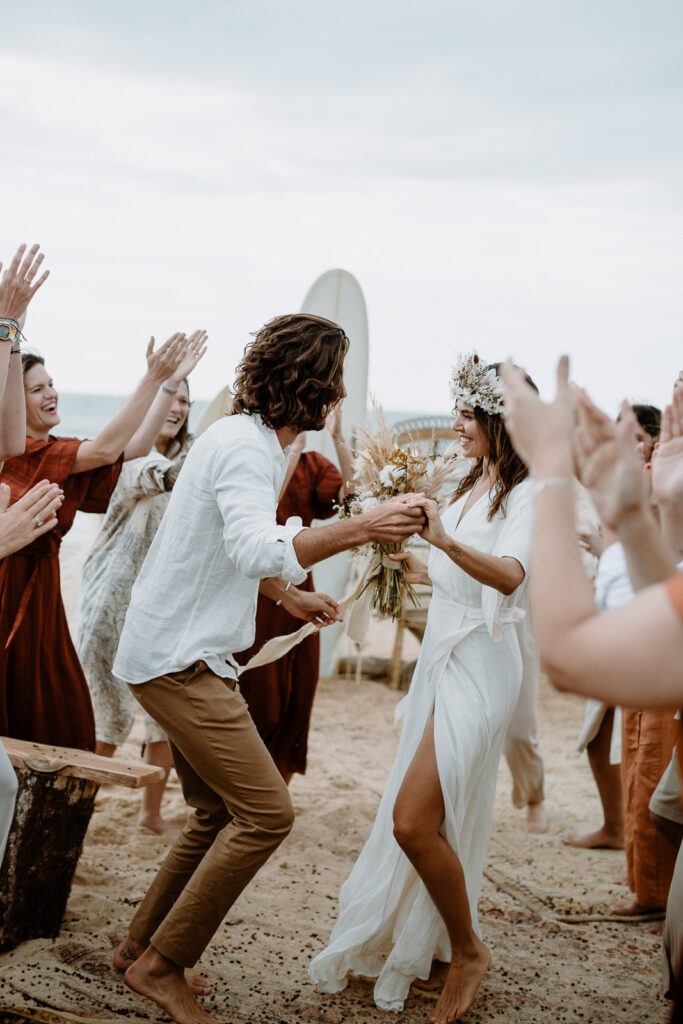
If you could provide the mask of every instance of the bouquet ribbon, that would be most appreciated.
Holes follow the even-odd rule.
[[[349,611],[346,627],[347,634],[356,644],[361,644],[366,637],[370,618],[370,594],[367,585],[376,573],[381,564],[391,568],[397,568],[397,563],[375,552],[367,563],[359,581],[350,589],[338,603],[344,618]],[[238,674],[263,666],[279,659],[320,628],[315,623],[307,622],[293,633],[271,638],[260,649],[246,664],[238,669]]]

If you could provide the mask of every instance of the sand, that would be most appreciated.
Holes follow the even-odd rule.
[[[617,880],[625,868],[623,853],[571,851],[559,842],[562,835],[599,824],[599,805],[586,760],[574,750],[584,711],[581,700],[558,694],[543,681],[539,705],[540,732],[546,758],[549,831],[533,838],[524,833],[522,814],[511,807],[508,768],[501,764],[491,850],[481,903],[482,936],[493,951],[493,963],[467,1022],[665,1022],[670,1006],[661,993],[657,924],[614,922],[605,913],[606,904],[626,892]],[[294,777],[291,790],[297,816],[292,833],[232,909],[200,963],[216,990],[203,1004],[222,1021],[246,1022],[388,1022],[394,1018],[374,1008],[371,985],[358,979],[336,996],[316,994],[305,973],[311,957],[322,947],[334,920],[338,891],[369,831],[399,737],[393,717],[399,695],[380,683],[331,678],[320,682],[311,729],[307,775]],[[163,1022],[167,1017],[128,991],[109,965],[113,943],[125,933],[126,924],[168,846],[168,840],[140,830],[136,823],[139,796],[127,790],[101,789],[59,939],[30,941],[0,958],[0,1007],[52,1008],[92,1019]],[[415,993],[398,1019],[414,1024],[427,1021],[433,1001]],[[367,653],[386,655],[393,639],[392,625],[374,624]],[[70,610],[75,606],[74,582],[82,553],[78,542],[65,550]],[[177,780],[171,780],[165,805],[167,815],[180,826],[185,814]],[[140,722],[124,753],[137,757]],[[405,655],[410,658],[417,642],[408,640]]]

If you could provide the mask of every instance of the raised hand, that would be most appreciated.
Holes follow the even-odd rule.
[[[26,243],[19,246],[8,268],[3,275],[0,284],[0,318],[7,318],[19,321],[23,317],[30,302],[49,275],[48,269],[36,280],[37,275],[45,255],[39,252],[39,245],[35,244],[26,252]]]
[[[506,426],[516,450],[535,476],[539,477],[561,473],[571,475],[571,445],[573,422],[571,395],[569,384],[569,358],[563,355],[558,362],[556,398],[550,403],[544,403],[525,379],[523,371],[509,360],[503,368],[502,375],[505,385],[505,408]]]
[[[598,559],[606,547],[606,543],[599,525],[595,526],[593,523],[586,519],[581,518],[576,521],[576,532],[581,548]]]
[[[154,350],[155,338],[151,337],[146,349],[147,375],[161,384],[173,376],[184,357],[187,342],[186,335],[182,332],[175,332],[158,350]]]
[[[24,548],[38,537],[52,529],[57,523],[56,512],[63,502],[63,492],[58,485],[45,480],[35,485],[10,507],[11,492],[9,486],[4,483],[0,484],[0,558]]]
[[[672,403],[665,408],[663,415],[659,442],[652,461],[652,483],[653,497],[658,504],[683,504],[683,386],[674,387]]]
[[[587,488],[603,523],[615,531],[626,517],[635,512],[641,512],[647,506],[648,492],[643,465],[634,443],[635,417],[627,402],[623,401],[619,424],[615,423],[591,401],[584,391],[577,391],[575,400],[577,423],[574,438],[575,460],[581,481]]]
[[[194,369],[206,352],[207,346],[208,333],[204,330],[200,330],[195,331],[186,339],[181,361],[170,379],[175,385],[185,380]]]
[[[297,588],[290,588],[282,598],[282,603],[288,612],[297,618],[314,623],[320,628],[334,623],[343,621],[343,616],[338,604],[326,594],[315,592],[302,591]]]

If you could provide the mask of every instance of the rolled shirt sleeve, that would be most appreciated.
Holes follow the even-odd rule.
[[[223,540],[226,553],[241,573],[249,579],[260,579],[278,576],[294,584],[303,583],[308,573],[298,562],[293,543],[294,538],[305,528],[300,517],[292,517],[282,526],[275,523],[279,481],[274,479],[272,466],[264,460],[262,450],[258,445],[247,440],[231,449],[221,453],[216,460],[214,482],[217,503],[223,520]]]

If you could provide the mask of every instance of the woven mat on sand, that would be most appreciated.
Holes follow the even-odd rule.
[[[538,835],[529,834],[519,827],[519,822],[509,823],[497,822],[490,843],[485,875],[498,888],[541,917],[569,923],[580,923],[603,920],[629,922],[661,919],[663,914],[657,913],[635,917],[622,917],[610,913],[610,906],[628,897],[628,889],[616,879],[625,872],[624,855],[617,850],[584,850],[566,846],[561,842],[559,831]]]

